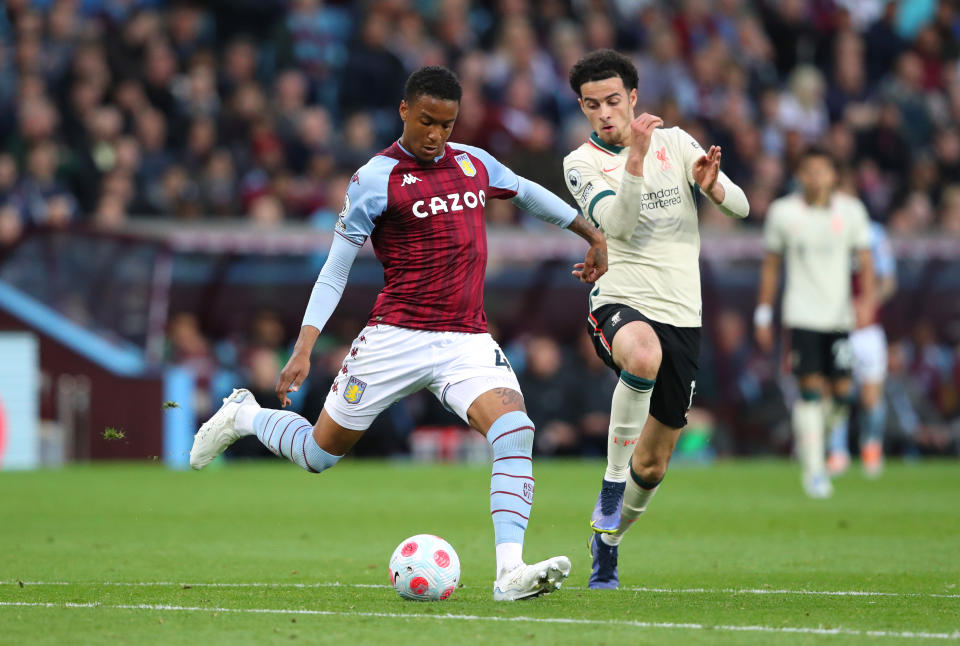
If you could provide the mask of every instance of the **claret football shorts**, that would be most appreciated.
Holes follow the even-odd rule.
[[[442,332],[421,330],[379,324],[366,326],[354,341],[326,398],[325,409],[332,419],[342,426],[356,430],[366,430],[379,413],[400,399],[426,387],[449,409],[467,422],[467,410],[477,397],[487,391],[498,388],[520,389],[515,373],[495,340],[487,333]]]

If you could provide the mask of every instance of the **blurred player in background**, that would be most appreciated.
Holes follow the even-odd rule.
[[[522,561],[522,547],[534,493],[531,453],[535,426],[527,415],[516,376],[495,340],[488,334],[483,304],[483,286],[487,254],[484,209],[487,198],[508,199],[537,217],[569,229],[591,243],[584,263],[576,265],[573,274],[590,283],[606,271],[606,245],[601,233],[561,199],[535,183],[518,176],[481,149],[446,142],[460,110],[461,86],[454,73],[443,67],[425,67],[409,76],[399,111],[404,125],[401,138],[361,167],[349,183],[330,252],[311,295],[293,354],[281,374],[275,391],[285,407],[289,402],[287,393],[298,390],[309,372],[311,353],[318,336],[341,298],[352,263],[368,236],[384,269],[384,283],[367,325],[354,341],[330,390],[316,426],[295,413],[261,408],[247,390],[235,390],[216,414],[196,433],[190,464],[200,470],[239,437],[254,434],[269,448],[313,474],[334,466],[383,410],[399,399],[425,388],[490,441],[494,456],[490,501],[496,543],[497,573],[493,591],[495,601],[533,597],[557,589],[570,570],[570,560],[561,555],[529,566]]]
[[[833,159],[824,151],[811,147],[798,161],[797,176],[802,190],[772,202],[763,228],[767,252],[762,264],[755,324],[758,344],[765,353],[773,349],[773,304],[778,288],[781,262],[786,263],[786,277],[783,301],[783,323],[790,331],[792,369],[798,380],[799,398],[793,405],[792,420],[797,451],[802,464],[802,483],[807,495],[816,498],[829,498],[833,490],[825,468],[824,433],[834,420],[848,418],[852,395],[850,331],[873,320],[876,304],[869,236],[869,219],[864,205],[857,198],[835,191],[837,174]],[[854,300],[850,279],[855,254],[860,295]]]
[[[645,113],[635,118],[638,73],[630,59],[612,50],[597,50],[578,61],[570,71],[570,84],[593,130],[588,141],[564,158],[566,186],[582,211],[607,235],[611,268],[590,293],[588,326],[597,354],[620,376],[611,403],[606,470],[591,518],[593,567],[589,583],[590,588],[618,588],[617,570],[618,546],[625,532],[644,510],[662,480],[692,402],[699,355],[701,316],[698,214],[694,186],[728,216],[746,218],[749,208],[744,192],[719,170],[721,150],[713,145],[706,154],[697,141],[679,127],[664,129],[661,118]]]
[[[870,244],[875,276],[877,306],[870,321],[866,326],[855,329],[850,336],[853,359],[853,376],[855,387],[858,391],[861,410],[858,442],[863,472],[869,478],[880,476],[883,464],[883,439],[886,416],[884,396],[884,384],[887,367],[887,342],[885,333],[878,319],[879,308],[891,298],[896,289],[896,261],[887,235],[881,223],[870,221]],[[849,416],[837,420],[832,429],[827,467],[830,476],[838,476],[846,471],[850,463],[848,438]],[[853,287],[854,299],[860,298],[862,290],[858,279],[859,268],[855,269]]]

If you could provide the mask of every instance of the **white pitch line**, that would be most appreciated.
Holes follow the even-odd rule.
[[[108,609],[186,612],[208,612],[356,617],[403,619],[421,619],[556,624],[593,625],[692,630],[703,630],[733,632],[779,633],[822,635],[885,637],[915,639],[960,640],[960,629],[949,633],[914,630],[908,631],[864,630],[839,627],[833,628],[811,627],[779,627],[759,625],[711,625],[698,623],[650,622],[627,620],[604,620],[550,617],[538,617],[516,616],[512,617],[451,614],[436,615],[432,614],[341,611],[329,611],[305,609],[240,608],[179,606],[163,604],[119,604],[115,605],[95,603],[0,602],[0,607],[30,607],[68,609]]]
[[[758,588],[667,588],[638,586],[620,588],[619,591],[667,594],[723,594],[746,595],[790,595],[813,596],[864,597],[920,598],[960,599],[960,594],[893,592],[858,590],[840,590],[836,591],[822,590]],[[39,581],[23,581],[23,585],[55,586],[86,585],[132,587],[177,586],[224,588],[298,588],[303,589],[344,587],[349,588],[391,588],[384,584],[372,584],[329,582],[301,583],[289,582],[186,582],[164,581],[118,582],[113,581],[95,582]],[[564,586],[569,590],[584,590],[583,586]],[[18,585],[20,581],[7,581],[0,584]]]

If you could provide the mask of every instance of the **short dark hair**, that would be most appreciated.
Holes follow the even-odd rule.
[[[570,86],[578,97],[582,97],[581,88],[584,83],[603,80],[620,76],[627,91],[636,89],[638,85],[638,72],[630,58],[611,49],[602,49],[590,53],[581,58],[572,68],[569,75]]]
[[[807,161],[812,158],[821,158],[826,160],[833,166],[834,170],[839,170],[837,161],[831,153],[826,148],[816,145],[812,145],[807,147],[802,151],[797,160],[797,169]]]
[[[460,102],[462,94],[462,90],[458,77],[449,69],[442,66],[425,66],[412,73],[406,81],[404,98],[407,104],[411,104],[421,96],[428,96],[439,99]]]

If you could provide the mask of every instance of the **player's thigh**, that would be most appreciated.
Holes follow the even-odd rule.
[[[829,357],[829,345],[827,335],[821,332],[801,329],[790,329],[790,361],[793,372],[797,379],[799,388],[804,391],[822,393],[825,385],[824,378],[827,372],[827,361]]]
[[[638,320],[626,323],[614,335],[612,343],[612,354],[614,361],[618,367],[632,374],[649,379],[654,378],[659,370],[662,360],[662,348],[656,332],[648,322]]]
[[[352,344],[326,397],[324,412],[333,424],[351,431],[365,431],[382,411],[398,400],[429,385],[433,370],[432,345],[435,341],[435,333],[383,325],[365,327]],[[314,431],[324,437],[341,436],[334,427],[325,423],[323,427],[327,431],[319,430],[322,418]]]
[[[662,355],[660,344],[652,322],[640,312],[626,305],[618,304],[606,304],[588,313],[587,328],[597,354],[606,364],[619,374],[620,370],[626,370],[632,374],[651,379],[655,378]]]
[[[445,337],[435,368],[434,378],[428,387],[445,407],[453,412],[474,428],[485,434],[493,422],[506,412],[525,411],[519,383],[513,370],[500,347],[489,334],[443,333]]]
[[[365,431],[347,428],[339,424],[331,418],[325,406],[317,422],[314,427],[313,434],[314,439],[319,447],[332,455],[341,456],[347,453],[363,435]]]
[[[691,408],[696,388],[696,376],[698,368],[700,341],[700,328],[680,328],[658,323],[656,330],[663,349],[662,359],[651,397],[650,408],[650,416],[667,428],[682,429],[687,423],[687,411]]]

